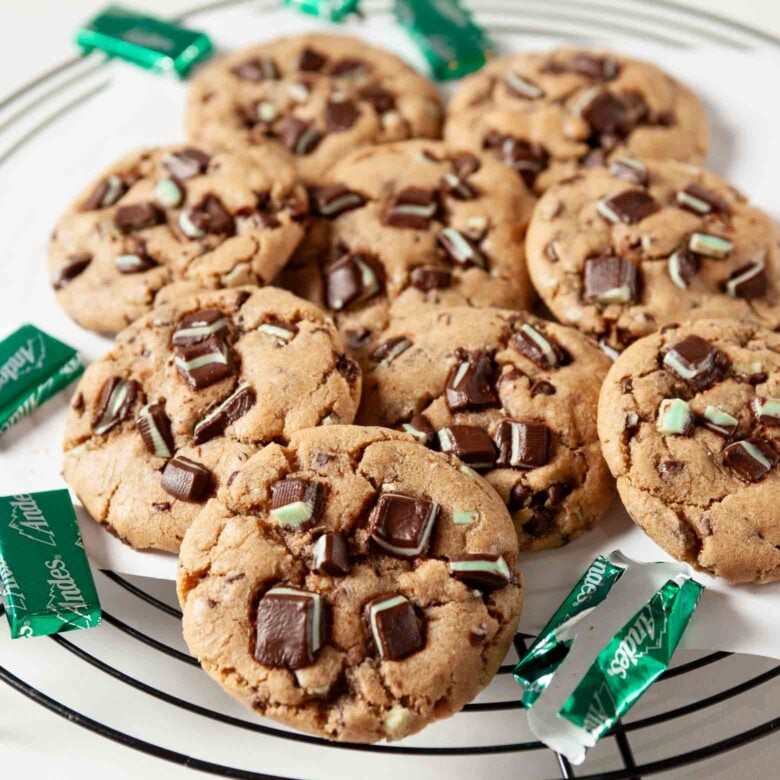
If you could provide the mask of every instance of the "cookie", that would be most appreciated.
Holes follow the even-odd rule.
[[[363,742],[399,739],[461,709],[494,676],[514,635],[522,603],[523,580],[515,568],[517,545],[510,519],[500,500],[484,481],[460,472],[446,456],[428,451],[405,435],[379,428],[336,426],[297,432],[286,447],[273,443],[245,462],[220,501],[210,501],[186,534],[179,562],[178,591],[183,613],[184,639],[204,670],[230,694],[258,714],[332,740]]]
[[[550,188],[538,203],[527,235],[528,268],[539,295],[558,319],[600,339],[609,351],[619,351],[634,340],[676,320],[721,317],[762,320],[773,327],[780,323],[777,312],[780,265],[777,231],[772,220],[713,172],[674,161],[641,163],[632,158],[620,158],[607,169],[592,169]]]
[[[700,163],[709,148],[708,122],[700,101],[689,89],[653,65],[608,52],[566,49],[543,53],[511,55],[494,60],[476,74],[466,78],[449,104],[445,137],[456,146],[477,150],[486,149],[503,161],[540,194],[555,182],[574,174],[580,166],[597,166],[627,154],[647,159],[670,159]]]
[[[288,155],[268,147],[209,155],[190,145],[140,150],[113,164],[75,200],[56,226],[50,243],[49,262],[51,281],[58,300],[69,315],[85,328],[112,335],[148,311],[162,288],[174,281],[195,288],[267,284],[286,262],[303,235],[302,219],[307,215],[307,198]]]
[[[616,361],[605,380],[599,403],[598,427],[605,457],[616,479],[620,495],[633,520],[670,555],[711,574],[735,582],[768,582],[780,579],[780,426],[780,335],[752,323],[727,320],[702,320],[668,327],[634,342]]]
[[[194,142],[218,148],[272,145],[291,152],[302,178],[315,184],[328,168],[358,147],[416,137],[440,138],[443,113],[440,99],[433,84],[393,54],[350,37],[315,33],[277,39],[234,52],[202,70],[193,81],[189,96],[187,122],[188,134]]]
[[[294,431],[312,426],[353,421],[362,386],[359,367],[343,351],[342,341],[331,322],[314,306],[279,289],[249,287],[203,293],[159,306],[118,334],[113,350],[87,369],[77,388],[66,423],[64,477],[91,516],[133,547],[177,551],[186,528],[207,499],[222,492],[233,474],[259,446],[272,441],[287,441]]]
[[[381,336],[381,344],[364,371],[364,394],[357,420],[364,425],[380,424],[406,431],[428,446],[455,454],[469,467],[482,473],[508,506],[514,521],[521,551],[557,547],[580,535],[603,517],[614,492],[612,481],[600,452],[596,426],[596,412],[599,389],[610,363],[594,343],[573,329],[547,322],[530,315],[494,309],[459,308],[396,319]]]
[[[319,216],[282,278],[282,284],[329,310],[356,355],[364,354],[387,323],[390,305],[397,314],[416,312],[424,305],[463,305],[525,308],[534,300],[525,264],[524,237],[534,200],[518,178],[488,155],[456,152],[439,143],[416,140],[358,150],[335,166],[319,186],[310,189],[311,211]]]

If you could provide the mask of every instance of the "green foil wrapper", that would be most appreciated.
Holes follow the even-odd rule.
[[[77,31],[76,42],[86,53],[99,50],[147,69],[162,73],[172,73],[184,79],[193,67],[212,53],[213,47],[211,40],[205,33],[193,30],[152,17],[139,14],[117,6],[110,6]]]
[[[606,734],[666,669],[697,605],[703,588],[691,578],[690,568],[684,564],[670,563],[641,564],[616,553],[597,557],[514,669],[515,679],[523,689],[522,700],[528,711],[529,727],[540,740],[576,764],[583,762],[587,750]]]
[[[75,513],[67,489],[46,492],[0,497],[0,592],[13,638],[26,638],[97,626],[101,621],[100,604],[81,538]]]
[[[80,376],[85,368],[77,351],[30,324],[21,327],[0,343],[0,434]]]
[[[459,0],[395,0],[395,13],[401,25],[406,29],[428,62],[432,77],[439,81],[457,79],[483,67],[494,50],[494,45],[485,31],[474,22],[469,12],[464,9]]]
[[[357,13],[359,8],[360,0],[283,0],[283,4],[307,14],[328,19],[335,22],[340,22],[347,16],[353,13]]]

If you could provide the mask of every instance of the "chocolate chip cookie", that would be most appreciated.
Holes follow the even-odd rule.
[[[625,154],[650,159],[669,159],[698,162],[707,154],[709,143],[708,123],[701,103],[690,90],[653,65],[610,52],[563,49],[545,53],[511,55],[495,60],[464,81],[449,104],[445,136],[454,145],[475,150],[487,149],[504,162],[539,193],[555,182],[574,174],[580,166],[598,166]]]
[[[614,363],[605,381],[599,401],[598,427],[604,454],[617,483],[620,496],[635,522],[669,554],[711,574],[736,582],[768,582],[780,579],[780,354],[780,335],[752,323],[727,320],[704,320],[667,327],[634,343]]]
[[[377,333],[386,325],[390,304],[396,313],[416,312],[425,305],[453,306],[463,304],[525,309],[534,297],[525,266],[524,235],[534,200],[521,181],[489,155],[457,152],[440,143],[416,140],[358,150],[335,165],[318,186],[310,188],[310,203],[317,220],[282,277],[285,286],[331,311],[350,348],[359,356],[369,350]]]
[[[279,150],[261,148],[211,155],[189,145],[141,150],[129,155],[110,167],[80,195],[57,224],[50,243],[49,264],[52,284],[62,308],[83,327],[113,335],[151,308],[160,289],[173,282],[196,288],[232,287],[249,284],[262,285],[274,278],[304,234],[301,222],[307,214],[307,197],[289,157]]]
[[[186,534],[181,551],[178,580],[185,641],[204,669],[229,693],[258,714],[329,739],[362,742],[399,739],[461,709],[493,677],[511,642],[521,609],[523,582],[516,569],[517,545],[511,521],[500,499],[483,480],[464,474],[444,455],[431,452],[403,434],[379,428],[334,426],[295,433],[287,446],[270,444],[243,464],[220,500],[209,502]]]
[[[234,471],[263,443],[287,440],[294,431],[312,426],[353,421],[359,400],[361,383],[360,368],[343,352],[342,341],[331,322],[313,305],[275,288],[245,288],[200,293],[156,308],[121,332],[112,351],[87,369],[75,393],[66,427],[64,477],[93,517],[135,548],[177,551],[184,531],[207,499],[224,489]]]
[[[321,34],[308,34],[282,38],[237,51],[205,68],[191,83],[187,123],[191,140],[220,149],[255,145],[281,147],[293,154],[298,169],[306,181],[316,183],[330,166],[358,147],[416,137],[439,138],[443,112],[435,86],[393,54],[350,37]]]
[[[596,428],[596,408],[600,386],[610,362],[591,341],[576,331],[529,315],[493,309],[459,308],[394,319],[365,368],[363,397],[358,422],[402,428],[427,446],[457,455],[468,468],[482,473],[503,499],[512,514],[521,549],[535,550],[559,546],[580,535],[603,517],[613,495],[613,484],[601,455]]]
[[[710,171],[677,162],[644,162],[628,157],[615,159],[608,169],[592,169],[554,186],[539,200],[529,228],[527,243],[529,271],[540,296],[559,320],[601,339],[607,350],[620,351],[630,342],[674,320],[719,317],[760,320],[775,327],[780,321],[777,311],[780,262],[775,225],[768,215],[753,206],[737,191]]]

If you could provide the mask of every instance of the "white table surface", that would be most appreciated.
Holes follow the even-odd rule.
[[[82,780],[106,777],[116,780],[135,778],[177,780],[205,775],[142,754],[95,736],[51,713],[0,683],[0,777],[30,780]],[[20,85],[73,54],[72,34],[78,24],[107,3],[98,0],[0,0],[0,101]],[[732,780],[736,777],[778,777],[777,763],[780,758],[780,735],[774,734],[735,754],[727,754],[704,763],[654,776],[680,779],[708,777],[712,780]],[[771,0],[680,0],[680,4],[718,14],[780,36],[780,1]],[[717,738],[778,715],[779,683],[750,699],[750,704],[705,711],[704,718],[712,718],[712,731]],[[764,659],[732,658],[726,672],[736,680],[749,677],[773,664]],[[175,14],[193,6],[193,0],[158,0],[154,2],[131,1],[133,6],[146,9],[162,16]],[[708,673],[705,669],[697,673],[697,684],[704,690],[721,683],[722,667],[717,665]]]

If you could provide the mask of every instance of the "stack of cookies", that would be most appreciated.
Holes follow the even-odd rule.
[[[186,144],[131,152],[84,190],[53,231],[49,263],[60,305],[83,327],[116,337],[111,351],[87,370],[73,398],[65,435],[65,477],[93,518],[134,548],[180,553],[178,586],[187,644],[209,675],[255,712],[330,739],[364,742],[401,738],[461,709],[494,675],[516,631],[524,592],[517,555],[564,545],[600,521],[617,489],[633,519],[671,555],[734,582],[780,579],[780,356],[777,236],[773,222],[718,176],[698,167],[708,148],[707,120],[698,98],[658,68],[611,53],[564,50],[499,58],[461,84],[445,113],[435,86],[393,55],[345,37],[317,34],[277,40],[231,54],[198,73],[190,88]]]

